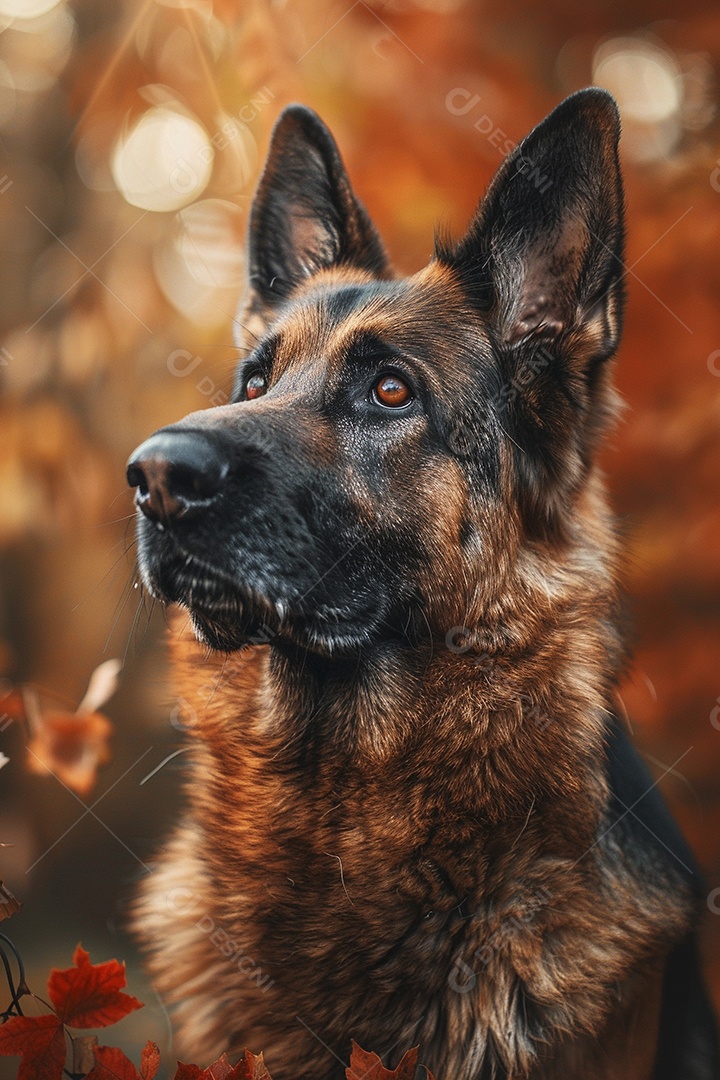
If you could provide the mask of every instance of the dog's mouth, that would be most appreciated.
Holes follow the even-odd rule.
[[[288,586],[282,593],[269,582],[263,590],[255,582],[233,576],[209,564],[196,555],[185,552],[174,541],[172,550],[159,559],[141,560],[141,571],[144,583],[153,597],[164,604],[175,603],[188,610],[194,631],[199,640],[214,650],[230,653],[251,645],[268,644],[307,647],[329,655],[367,644],[380,608],[358,619],[351,605],[335,604],[315,600],[307,593],[299,593]]]
[[[164,603],[176,603],[188,610],[195,631],[199,639],[215,650],[226,652],[234,651],[246,645],[270,643],[281,633],[287,612],[287,603],[280,599],[273,599],[251,587],[249,583],[239,581],[206,563],[195,555],[181,552],[178,548],[171,558],[166,558],[150,572],[143,572],[143,578],[146,586],[154,597]]]

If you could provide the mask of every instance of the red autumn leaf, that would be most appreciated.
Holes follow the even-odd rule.
[[[158,1045],[148,1040],[142,1052],[141,1059],[141,1076],[142,1080],[151,1080],[156,1074],[160,1064],[160,1055]]]
[[[240,1069],[243,1065],[246,1072],[238,1074],[245,1080],[272,1080],[264,1062],[263,1054],[255,1055],[245,1048],[244,1057],[238,1064],[237,1068]]]
[[[66,1057],[66,1041],[62,1025],[54,1015],[44,1015],[37,1017],[25,1016],[11,1017],[4,1025],[0,1026],[0,1056],[18,1055],[22,1058],[16,1080],[60,1080]]]
[[[95,1049],[96,1066],[86,1075],[86,1080],[153,1080],[159,1067],[160,1061],[159,1049],[155,1043],[148,1042],[142,1051],[140,1073],[121,1050],[113,1047],[102,1046]]]
[[[53,773],[67,786],[81,796],[87,796],[95,785],[98,769],[110,760],[108,741],[113,731],[112,723],[99,710],[116,691],[122,665],[119,659],[102,662],[92,673],[86,693],[74,714],[64,710],[46,710],[42,708],[37,695],[31,688],[26,688],[24,695],[25,711],[32,736],[28,745],[27,767],[32,772],[39,774]]]
[[[417,1064],[418,1051],[417,1047],[408,1050],[395,1070],[391,1071],[384,1067],[380,1058],[377,1054],[365,1051],[353,1040],[349,1067],[346,1068],[346,1080],[414,1080]],[[432,1076],[428,1072],[428,1077],[432,1080]]]
[[[246,1049],[244,1055],[235,1067],[231,1066],[225,1054],[203,1070],[196,1065],[178,1062],[178,1067],[173,1080],[271,1080],[263,1059],[263,1054],[255,1055]]]
[[[75,1028],[96,1028],[105,1027],[120,1020],[133,1011],[142,1007],[142,1003],[135,998],[120,991],[126,985],[125,966],[115,959],[98,965],[93,965],[87,952],[78,944],[73,958],[75,967],[63,970],[52,969],[48,983],[48,990],[51,1002],[61,1022]]]

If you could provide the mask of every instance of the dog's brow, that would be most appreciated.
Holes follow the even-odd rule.
[[[394,345],[375,332],[364,329],[359,329],[351,334],[343,344],[343,350],[347,357],[371,360],[389,355],[401,355],[401,351]]]
[[[273,337],[266,339],[260,341],[254,350],[240,361],[239,370],[245,370],[258,367],[262,370],[264,374],[269,374],[272,368],[275,358],[279,343],[277,337]]]

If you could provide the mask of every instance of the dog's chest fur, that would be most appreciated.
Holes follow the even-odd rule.
[[[654,898],[608,839],[596,843],[603,792],[581,775],[568,799],[550,774],[545,790],[513,788],[514,806],[501,799],[511,770],[533,754],[531,731],[518,736],[503,716],[463,715],[462,700],[450,684],[456,711],[447,729],[432,694],[400,754],[381,747],[343,748],[342,734],[315,722],[312,733],[283,730],[283,710],[273,699],[266,650],[247,651],[209,694],[223,662],[206,661],[203,700],[194,697],[201,649],[190,639],[177,643],[185,696],[203,717],[192,784],[192,820],[181,829],[145,888],[139,920],[142,936],[154,951],[152,970],[163,995],[176,1003],[180,1045],[211,1055],[254,1039],[253,1051],[265,1050],[272,1076],[335,1077],[354,1037],[392,1060],[417,1042],[438,1080],[478,1076],[611,1077],[613,1065],[606,1051],[589,1072],[593,1056],[581,1033],[617,1028],[609,1039],[628,1078],[649,1076],[657,1009],[653,955],[687,928],[688,899],[680,893],[672,904],[660,886]],[[480,757],[474,749],[473,726],[484,725],[491,750]],[[562,1032],[574,1032],[573,1050],[562,1049]],[[440,682],[452,683],[452,669],[445,665]],[[631,1045],[637,1071],[627,1072]]]

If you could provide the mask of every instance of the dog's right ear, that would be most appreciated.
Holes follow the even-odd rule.
[[[284,110],[274,128],[267,162],[256,193],[251,213],[248,242],[249,292],[245,299],[245,316],[253,333],[265,329],[275,316],[276,310],[292,293],[297,286],[320,270],[340,265],[354,266],[380,276],[387,275],[388,267],[382,243],[364,208],[353,192],[336,144],[328,128],[312,110],[300,105],[291,105]]]

